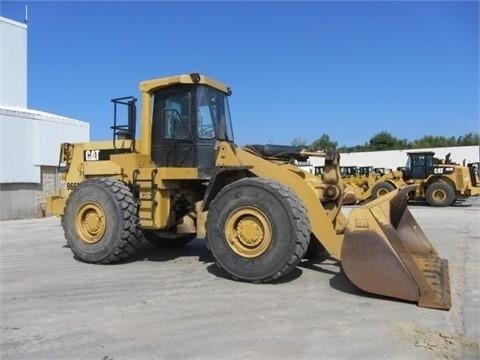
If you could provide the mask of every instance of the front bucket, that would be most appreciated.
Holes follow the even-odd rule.
[[[399,190],[389,193],[361,208],[352,210],[349,217],[341,252],[341,261],[343,270],[352,283],[364,291],[386,296],[417,302],[419,306],[448,310],[451,306],[450,290],[447,260],[441,259],[410,212],[407,207],[407,193],[413,189],[410,185]]]

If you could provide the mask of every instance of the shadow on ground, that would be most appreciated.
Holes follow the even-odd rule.
[[[207,267],[207,271],[213,275],[224,279],[242,282],[251,283],[250,281],[246,281],[237,279],[218,266],[215,262]],[[287,283],[293,281],[301,276],[303,272],[300,268],[297,267],[286,276],[278,280],[262,284],[267,285],[275,285]],[[256,283],[261,283],[260,281]]]
[[[174,260],[178,258],[198,258],[198,261],[205,263],[211,263],[216,261],[208,249],[204,240],[195,239],[189,243],[177,248],[160,247],[156,247],[147,242],[146,240],[141,243],[140,247],[135,255],[125,262],[146,261],[160,262]]]
[[[379,299],[383,301],[387,300],[407,303],[411,302],[366,292],[360,289],[350,282],[350,281],[342,269],[340,262],[335,259],[331,258],[320,257],[301,262],[299,266],[308,269],[326,274],[333,275],[329,281],[329,285],[334,289],[344,293],[365,298]]]
[[[205,241],[200,239],[196,239],[191,242],[179,248],[161,248],[153,246],[146,241],[142,242],[136,254],[130,258],[118,264],[119,265],[139,261],[145,261],[160,262],[171,261],[180,258],[189,258],[196,259],[200,262],[208,265],[206,268],[209,273],[220,278],[233,281],[244,281],[236,279],[222,268],[217,265],[215,259],[209,250]],[[401,300],[365,292],[351,283],[341,268],[340,262],[334,259],[321,254],[311,259],[304,259],[300,263],[293,271],[286,276],[278,280],[266,283],[270,285],[277,285],[291,282],[303,275],[303,269],[306,269],[333,276],[328,280],[329,284],[333,289],[356,296],[386,300],[405,302]],[[69,248],[68,245],[63,245],[62,248]]]

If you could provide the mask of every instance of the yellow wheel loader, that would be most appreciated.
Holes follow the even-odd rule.
[[[378,198],[390,192],[400,188],[406,185],[403,176],[403,172],[390,170],[382,174],[378,173],[371,173],[362,190],[363,190],[361,194],[357,197],[360,203],[369,200],[373,200]]]
[[[408,154],[407,163],[404,172],[404,178],[408,184],[412,183],[416,185],[415,192],[410,194],[412,199],[425,199],[432,206],[447,206],[452,205],[455,201],[460,202],[469,197],[479,195],[480,185],[477,183],[475,175],[471,168],[454,163],[450,161],[450,155],[448,154],[445,160],[440,160],[434,157],[434,152],[412,152]]]
[[[380,177],[375,181],[364,188],[364,192],[360,194],[359,198],[360,202],[375,199],[389,192],[407,185],[414,185],[408,195],[409,200],[414,201],[426,201],[429,205],[438,207],[449,206],[456,202],[461,202],[469,197],[479,195],[480,186],[475,171],[474,165],[468,166],[462,166],[449,160],[449,155],[446,160],[441,160],[434,157],[434,152],[409,152],[406,165],[402,171],[391,171]]]
[[[375,199],[383,195],[400,187],[397,183],[399,178],[401,181],[402,175],[400,172],[392,171],[385,171],[385,169],[376,169],[371,166],[355,167],[340,167],[345,188],[343,200],[343,205],[348,205],[360,203],[369,200]]]
[[[112,139],[108,141],[61,145],[60,157],[65,185],[62,192],[48,197],[48,212],[61,216],[66,238],[76,258],[84,262],[105,264],[117,262],[132,256],[144,237],[157,245],[180,246],[194,237],[205,239],[218,264],[236,279],[255,282],[266,282],[280,279],[292,271],[305,255],[311,241],[321,246],[333,257],[340,261],[347,277],[359,288],[372,293],[415,302],[420,306],[442,309],[451,308],[447,260],[441,259],[406,207],[406,191],[395,191],[363,207],[352,211],[347,222],[340,210],[343,190],[337,154],[326,152],[323,178],[304,172],[294,165],[295,161],[304,161],[308,155],[288,146],[262,145],[238,146],[234,144],[228,101],[231,90],[219,81],[197,73],[192,73],[140,82],[142,111],[140,136],[135,138],[135,98],[114,99],[115,106],[127,106],[128,124],[119,126],[115,110]]]

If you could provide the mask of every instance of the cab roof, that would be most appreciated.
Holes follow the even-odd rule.
[[[155,90],[172,86],[179,84],[203,84],[209,86],[227,94],[231,94],[230,88],[226,85],[214,79],[202,74],[196,73],[192,73],[190,74],[184,74],[154,79],[144,81],[140,82],[140,91],[149,93]]]
[[[408,155],[432,155],[436,154],[432,151],[410,151],[412,152],[407,152]]]

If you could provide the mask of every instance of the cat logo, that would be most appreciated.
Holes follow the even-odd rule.
[[[85,160],[86,161],[97,161],[99,160],[99,156],[100,150],[85,150],[84,154]]]
[[[436,167],[434,168],[433,169],[433,173],[436,175],[444,175],[450,174],[454,172],[454,168],[452,167]]]

